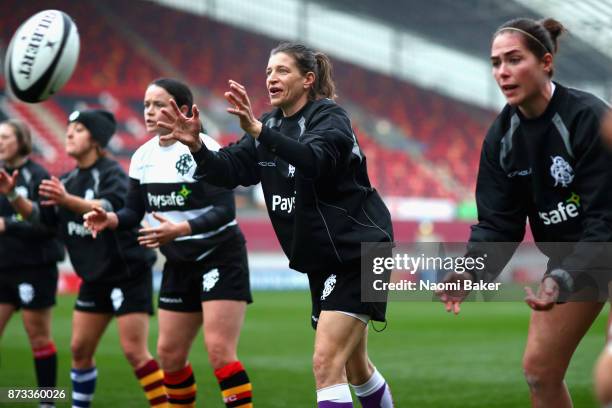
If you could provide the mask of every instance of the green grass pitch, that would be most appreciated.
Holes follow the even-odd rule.
[[[391,302],[388,311],[389,326],[379,334],[370,329],[369,344],[371,358],[389,382],[398,408],[409,407],[484,407],[524,407],[529,405],[527,390],[521,371],[521,358],[527,331],[529,311],[524,303],[481,302],[465,304],[460,316],[447,315],[440,303]],[[310,364],[314,333],[309,324],[309,295],[305,292],[254,292],[255,303],[249,307],[241,340],[239,353],[254,386],[254,403],[256,407],[314,407],[316,402]],[[148,405],[119,347],[116,325],[112,322],[100,344],[96,357],[99,375],[93,407],[143,407]],[[0,387],[31,387],[35,383],[31,354],[20,319],[16,314],[7,328],[1,341],[0,354]],[[592,366],[604,343],[605,317],[602,313],[576,352],[566,378],[576,407],[595,407],[592,391]],[[59,353],[59,387],[69,388],[69,343],[71,327],[71,313],[74,296],[60,296],[54,312],[53,333]],[[198,407],[222,407],[217,385],[207,361],[201,333],[194,343],[191,354],[198,387]],[[150,350],[155,351],[157,319],[151,321]],[[33,404],[14,404],[18,407],[37,406]],[[0,407],[11,405],[0,403]]]

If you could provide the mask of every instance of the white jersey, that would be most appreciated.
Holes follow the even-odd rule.
[[[192,177],[197,166],[188,148],[178,141],[169,146],[160,146],[158,137],[154,137],[139,148],[132,157],[128,176],[139,183],[141,197],[145,204],[145,222],[153,228],[161,223],[152,216],[153,211],[174,223],[189,221],[193,231],[198,226],[210,226],[210,229],[194,231],[194,235],[176,238],[172,243],[162,246],[161,250],[170,260],[181,261],[197,261],[203,259],[221,242],[239,233],[234,215],[235,211],[233,193],[229,190],[213,186],[201,181],[197,181]],[[201,139],[208,149],[216,151],[221,147],[216,141],[207,135],[201,134]],[[223,207],[224,215],[220,217],[214,213]],[[226,215],[231,209],[231,216]],[[218,220],[223,220],[220,226]],[[213,217],[209,222],[208,216]],[[203,223],[196,224],[202,219]]]

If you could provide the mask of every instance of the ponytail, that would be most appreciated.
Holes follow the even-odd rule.
[[[329,58],[326,54],[320,52],[316,52],[315,55],[317,69],[315,81],[313,88],[310,91],[310,95],[311,99],[316,99],[325,98],[334,99],[336,98],[335,89],[335,84],[332,77],[332,64]]]

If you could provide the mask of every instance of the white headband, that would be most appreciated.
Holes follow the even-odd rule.
[[[529,37],[538,43],[546,52],[553,53],[552,50],[550,50],[537,38],[533,35],[526,31],[518,28],[512,27],[504,27],[497,31],[495,35],[496,36],[502,32],[503,31],[510,30],[519,32]]]

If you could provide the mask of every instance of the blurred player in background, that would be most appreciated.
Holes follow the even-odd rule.
[[[111,210],[123,207],[127,194],[128,178],[117,162],[106,157],[104,149],[114,133],[116,126],[114,117],[110,112],[99,110],[75,111],[70,115],[66,138],[66,152],[77,161],[77,168],[58,179],[43,180],[39,188],[42,200],[39,204],[23,197],[17,198],[10,203],[26,219],[49,226],[57,226],[68,250],[75,272],[83,279],[76,302],[73,320],[71,345],[72,359],[72,404],[76,407],[89,407],[93,398],[97,376],[94,355],[99,341],[112,318],[116,315],[122,349],[141,384],[152,407],[168,407],[167,397],[163,382],[163,374],[149,352],[147,344],[149,317],[152,312],[152,265],[155,259],[153,251],[138,246],[136,229],[119,233],[109,232],[102,234],[94,241],[90,233],[82,224],[82,215],[96,205]],[[0,174],[0,192],[13,195],[16,178],[4,172]]]
[[[608,327],[607,344],[599,357],[594,372],[596,396],[601,405],[606,408],[612,408],[612,314],[608,321]],[[603,120],[601,132],[604,142],[608,149],[612,151],[612,111],[608,111]]]
[[[493,36],[491,56],[494,77],[508,103],[490,128],[483,145],[476,192],[479,223],[472,227],[468,255],[479,256],[479,242],[519,243],[523,240],[527,216],[536,242],[565,242],[576,243],[572,252],[567,250],[569,245],[540,245],[540,249],[549,257],[548,267],[536,295],[527,287],[526,303],[533,309],[523,361],[523,367],[534,407],[566,408],[573,406],[563,377],[577,346],[602,308],[604,303],[598,301],[557,303],[580,289],[585,277],[582,272],[604,258],[604,243],[612,241],[612,171],[610,157],[602,146],[599,127],[608,105],[591,94],[553,82],[554,58],[558,48],[558,38],[565,29],[557,20],[516,19],[503,24]],[[510,258],[513,251],[506,251],[494,261],[499,265],[488,272],[497,275]],[[443,295],[448,310],[458,311],[462,296]],[[469,273],[461,279],[475,279]]]
[[[196,181],[193,177],[196,165],[187,147],[173,139],[162,140],[159,136],[169,132],[156,124],[162,119],[161,108],[170,108],[170,99],[175,100],[183,114],[192,116],[193,95],[190,89],[180,81],[168,78],[160,78],[149,84],[144,96],[144,117],[146,129],[153,137],[135,152],[130,163],[130,186],[126,206],[118,212],[107,212],[99,207],[85,216],[85,224],[96,233],[107,228],[120,230],[138,226],[144,215],[150,228],[141,229],[140,244],[150,248],[160,248],[166,258],[159,298],[159,325],[158,356],[165,375],[165,383],[171,403],[177,406],[195,406],[196,386],[188,354],[195,336],[202,324],[208,357],[220,386],[224,401],[228,407],[251,407],[252,387],[245,370],[237,356],[237,348],[247,304],[252,302],[245,240],[235,218],[234,194],[231,190]],[[213,139],[202,133],[200,139],[209,149],[217,151],[220,147]]]
[[[386,303],[365,303],[361,301],[360,270],[361,242],[392,242],[392,227],[389,212],[368,178],[365,158],[358,145],[347,112],[334,102],[335,93],[330,60],[326,55],[297,43],[284,43],[272,50],[266,71],[266,83],[271,103],[275,109],[258,120],[254,115],[245,87],[231,79],[225,97],[232,106],[228,111],[239,119],[241,127],[246,133],[239,142],[217,151],[210,149],[199,137],[199,117],[197,107],[193,107],[194,117],[186,116],[173,101],[171,109],[164,109],[165,122],[157,124],[172,131],[162,139],[180,141],[189,147],[198,165],[196,176],[210,183],[231,188],[241,185],[248,186],[261,182],[269,215],[276,234],[292,268],[308,274],[312,301],[312,323],[316,330],[313,363],[319,408],[353,407],[348,380],[364,407],[389,407],[393,405],[390,390],[385,380],[369,360],[367,352],[367,324],[370,320],[385,321]]]
[[[57,357],[56,348],[51,335],[51,308],[56,302],[57,281],[58,277],[57,263],[63,259],[64,251],[60,243],[55,238],[54,229],[41,225],[36,225],[24,220],[14,210],[10,203],[20,195],[38,201],[38,187],[43,179],[49,179],[49,175],[43,167],[28,158],[33,149],[30,131],[26,124],[18,120],[10,119],[0,123],[0,162],[6,174],[16,174],[15,187],[12,193],[0,196],[0,338],[13,313],[21,308],[23,323],[33,351],[38,387],[55,387],[57,374]],[[41,402],[41,407],[54,407],[52,402]]]

